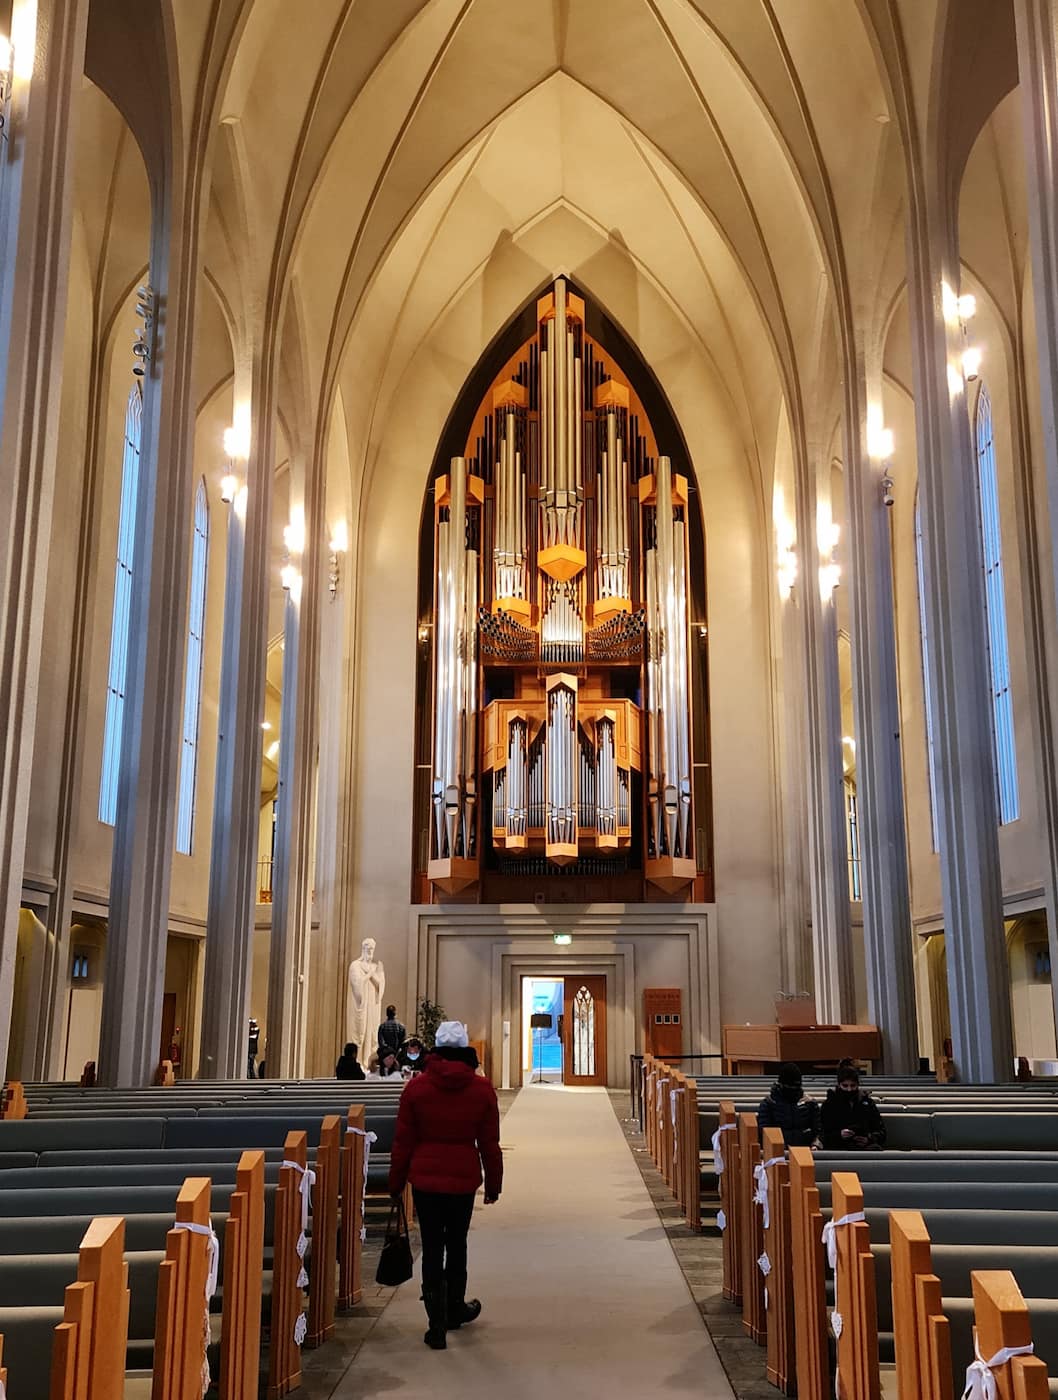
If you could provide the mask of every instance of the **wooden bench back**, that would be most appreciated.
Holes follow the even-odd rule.
[[[79,1252],[77,1281],[65,1289],[64,1320],[56,1328],[53,1348],[51,1394],[67,1400],[108,1400],[123,1393],[128,1332],[129,1300],[127,1268],[124,1258],[124,1219],[103,1217],[93,1221],[84,1235]]]

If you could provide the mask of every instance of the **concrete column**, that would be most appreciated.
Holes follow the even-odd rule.
[[[0,210],[4,255],[0,263],[0,499],[4,504],[0,519],[0,714],[4,716],[0,763],[0,1067],[7,1061],[36,718],[37,694],[54,487],[73,194],[73,113],[83,76],[88,0],[15,0],[12,9],[13,77],[8,125],[0,145]]]
[[[245,490],[237,496],[230,515],[209,898],[200,1067],[200,1078],[244,1077],[246,1070],[247,1014],[256,904],[263,712],[267,663],[272,501],[274,473],[274,377],[262,356],[257,356],[252,373],[249,455]],[[268,1027],[268,1066],[276,1074],[274,1048]]]
[[[280,731],[279,778],[269,973],[268,1018],[269,1065],[276,1064],[276,1074],[298,1076],[305,1073],[309,995],[309,954],[314,863],[314,827],[318,734],[320,592],[322,584],[321,538],[326,527],[322,517],[322,491],[311,481],[306,502],[307,529],[302,576],[291,586],[286,607],[283,688]]]
[[[809,865],[811,881],[814,979],[817,1015],[828,1024],[854,1022],[855,996],[851,938],[844,803],[840,694],[835,609],[831,598],[822,598],[819,575],[821,561],[816,473],[818,453],[809,452],[808,461],[798,467],[795,493],[798,548],[801,558],[801,576],[796,592],[802,627],[803,642],[808,788]]]
[[[869,1017],[881,1029],[883,1065],[887,1073],[912,1073],[917,1068],[918,1046],[913,948],[905,822],[889,509],[884,502],[887,465],[868,429],[868,397],[862,357],[846,369],[845,467],[851,540],[849,578],[852,624],[853,695],[857,744],[857,787],[863,891],[864,936]],[[882,427],[880,372],[872,376],[871,412]]]
[[[1041,576],[1036,588],[1052,587],[1058,598],[1058,202],[1058,0],[1014,0],[1025,138],[1028,207],[1036,328],[1035,354],[1040,376],[1041,438],[1048,497],[1052,578],[1045,584]],[[1041,610],[1037,614],[1040,657],[1035,668],[1040,679],[1037,713],[1041,761],[1036,770],[1040,791],[1049,941],[1052,966],[1058,966],[1058,765],[1054,761],[1058,728],[1058,696],[1048,677],[1058,674],[1058,659]],[[1022,528],[1027,564],[1038,549],[1030,533],[1038,527],[1037,520],[1024,518]],[[1031,466],[1025,464],[1021,494],[1023,500],[1032,494]],[[1052,978],[1055,1019],[1058,1024],[1058,979]],[[1035,591],[1031,583],[1025,594],[1031,605]]]
[[[928,160],[923,168],[910,167],[908,228],[909,302],[912,336],[927,626],[927,652],[932,681],[939,838],[954,1057],[959,1075],[969,1082],[1001,1082],[1012,1077],[1012,1042],[1009,977],[1004,934],[990,709],[990,687],[976,474],[961,366],[962,336],[955,300],[960,286],[955,213],[947,197],[951,179]]]
[[[135,541],[136,579],[130,621],[128,675],[112,864],[99,1061],[100,1082],[109,1085],[148,1084],[158,1063],[177,791],[187,630],[187,589],[193,514],[193,420],[192,363],[199,250],[199,201],[187,199],[176,176],[170,184],[154,187],[150,267],[157,308],[155,341],[144,384],[144,409]]]

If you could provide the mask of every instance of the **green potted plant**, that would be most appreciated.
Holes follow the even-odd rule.
[[[426,1048],[434,1049],[436,1032],[441,1023],[447,1018],[444,1008],[425,997],[419,997],[418,1002],[416,1024],[416,1032]]]

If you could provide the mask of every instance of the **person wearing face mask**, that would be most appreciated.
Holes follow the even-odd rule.
[[[794,1063],[785,1063],[780,1067],[777,1083],[773,1085],[769,1095],[759,1106],[758,1123],[760,1128],[773,1127],[781,1129],[785,1145],[790,1146],[818,1147],[821,1136],[820,1111],[819,1103],[804,1093],[800,1067]]]
[[[401,1070],[405,1078],[422,1072],[425,1067],[426,1054],[422,1041],[417,1037],[412,1036],[406,1041],[401,1050],[398,1057]]]
[[[830,1150],[881,1150],[885,1145],[886,1131],[877,1105],[866,1091],[861,1088],[859,1070],[852,1062],[845,1060],[838,1066],[836,1086],[829,1090],[821,1111],[824,1148]]]

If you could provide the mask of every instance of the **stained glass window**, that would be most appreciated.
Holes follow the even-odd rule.
[[[574,1020],[572,1054],[572,1073],[574,1077],[590,1077],[595,1075],[595,1008],[594,999],[588,988],[583,984],[575,995],[573,1010]]]

